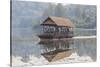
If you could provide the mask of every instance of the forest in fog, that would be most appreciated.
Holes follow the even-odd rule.
[[[39,30],[40,29],[39,26],[43,21],[44,20],[49,16],[54,16],[67,18],[71,20],[75,27],[75,28],[82,29],[91,29],[95,30],[95,32],[92,32],[96,34],[96,6],[94,5],[85,5],[73,4],[69,4],[53,3],[48,3],[40,2],[20,1],[12,1],[12,35],[17,38],[20,37],[33,38],[31,37],[35,34],[34,32]],[[91,33],[87,33],[90,34],[91,34]]]

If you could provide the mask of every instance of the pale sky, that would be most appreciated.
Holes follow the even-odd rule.
[[[91,5],[96,5],[98,2],[98,0],[21,0],[23,1],[30,1],[43,2],[52,2],[61,3],[65,5],[68,4],[78,4]],[[19,1],[20,1],[20,0],[19,0]]]

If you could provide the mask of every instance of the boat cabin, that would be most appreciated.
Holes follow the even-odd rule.
[[[71,21],[69,19],[58,17],[49,16],[46,20],[43,20],[45,21],[41,24],[42,30],[41,29],[42,33],[41,32],[39,36],[38,34],[39,38],[68,38],[73,36],[73,25]]]

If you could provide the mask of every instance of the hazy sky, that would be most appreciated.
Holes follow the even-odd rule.
[[[85,4],[92,5],[96,5],[97,4],[97,0],[19,0],[20,1],[33,1],[46,2],[50,2],[63,3],[64,5],[67,4]],[[17,1],[19,1],[17,0],[15,0]]]

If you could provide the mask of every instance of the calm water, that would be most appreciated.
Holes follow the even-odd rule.
[[[62,58],[58,59],[55,60],[58,61],[66,57],[70,57],[72,55],[70,54],[77,53],[79,57],[84,56],[88,56],[94,61],[96,61],[96,38],[92,38],[88,39],[88,38],[86,39],[72,39],[56,40],[39,40],[41,41],[37,40],[38,41],[27,40],[23,41],[25,40],[18,41],[16,40],[12,42],[12,56],[17,57],[21,57],[20,61],[25,62],[23,63],[28,63],[31,59],[30,60],[30,56],[34,56],[33,55],[37,58],[40,58],[41,56],[45,58],[49,63],[50,61],[51,63],[54,58],[53,56],[56,56],[58,53],[58,56],[61,52],[62,56],[65,51],[67,55],[68,54],[69,55]],[[67,52],[70,51],[70,53]],[[49,61],[47,60],[51,60]],[[34,65],[34,62],[33,63]]]

